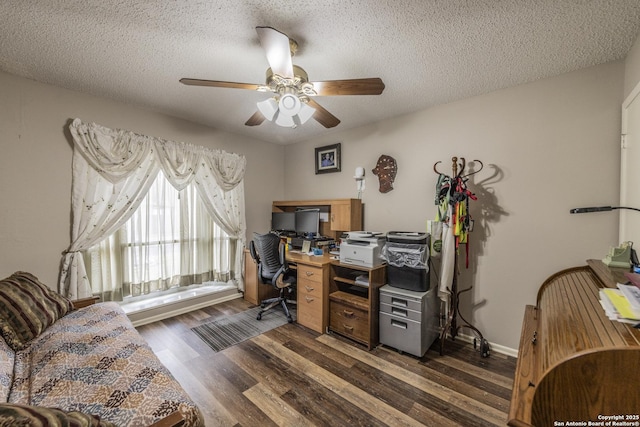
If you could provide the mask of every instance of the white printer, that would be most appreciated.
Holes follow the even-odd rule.
[[[366,267],[373,267],[382,264],[383,260],[379,256],[386,239],[385,233],[362,231],[353,231],[348,233],[346,240],[343,240],[340,246],[340,262],[350,264]]]

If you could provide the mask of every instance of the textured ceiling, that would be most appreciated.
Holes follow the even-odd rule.
[[[129,103],[231,132],[278,143],[287,144],[385,119],[452,101],[626,57],[640,29],[640,0],[347,0],[307,1],[248,0],[240,1],[206,0],[149,1],[131,0],[4,0],[0,1],[0,70],[46,83]],[[295,129],[283,128],[266,121],[256,128],[243,125],[256,110],[255,104],[269,95],[247,90],[185,86],[177,81],[182,77],[263,84],[268,66],[254,27],[270,25],[298,41],[299,48],[293,62],[307,70],[311,81],[372,77],[381,77],[387,86],[382,95],[319,97],[315,99],[343,122],[331,131],[312,120]]]

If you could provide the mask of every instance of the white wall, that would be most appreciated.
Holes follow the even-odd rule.
[[[625,62],[625,73],[624,96],[625,99],[640,81],[640,35],[628,53]]]
[[[0,277],[5,277],[18,270],[30,271],[52,288],[56,288],[61,253],[70,243],[71,166],[72,150],[67,125],[76,117],[86,122],[95,122],[107,127],[127,129],[142,134],[220,149],[245,155],[247,159],[245,185],[248,234],[266,229],[269,225],[272,199],[283,199],[283,147],[231,134],[109,100],[35,82],[0,72],[0,243]]]
[[[617,216],[604,213],[585,215],[569,215],[571,207],[615,204],[619,194],[619,156],[620,112],[624,81],[624,62],[615,62],[440,106],[351,131],[340,132],[286,148],[285,196],[289,199],[356,197],[354,170],[357,165],[366,169],[365,212],[365,229],[377,231],[423,231],[427,220],[435,217],[434,201],[436,176],[432,168],[437,160],[441,171],[449,173],[452,155],[481,160],[486,167],[469,182],[479,199],[471,204],[471,213],[475,220],[475,230],[471,235],[471,257],[469,270],[465,270],[463,261],[460,289],[472,284],[474,289],[462,298],[464,316],[478,327],[489,341],[513,349],[517,349],[525,304],[534,304],[538,288],[545,278],[563,268],[585,264],[585,259],[605,257],[610,245],[617,245]],[[313,167],[314,147],[342,142],[343,165],[341,173],[315,175]],[[377,177],[370,173],[381,153],[397,159],[398,171],[394,190],[386,194],[377,192]]]
[[[630,50],[625,61],[625,75],[624,98],[622,113],[622,132],[625,136],[624,147],[621,151],[621,190],[619,206],[635,207],[640,206],[640,193],[637,187],[637,183],[640,178],[640,170],[636,167],[640,161],[640,125],[639,121],[640,115],[640,98],[638,98],[638,91],[634,89],[640,85],[640,36]],[[638,222],[638,213],[630,210],[619,210],[619,241],[632,241],[636,250],[640,241],[640,222]]]

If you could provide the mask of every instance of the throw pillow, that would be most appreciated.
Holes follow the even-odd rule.
[[[0,282],[0,332],[8,345],[16,351],[22,349],[33,339],[38,336],[57,320],[73,309],[70,300],[50,289],[30,273],[22,272],[17,272]]]
[[[75,411],[64,411],[59,409],[7,403],[0,403],[0,427],[9,426],[21,426],[38,427],[42,426],[57,427],[115,427],[115,425],[107,421],[102,420],[97,416],[82,413]]]

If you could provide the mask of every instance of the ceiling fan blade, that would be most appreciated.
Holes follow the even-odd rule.
[[[274,74],[277,74],[284,77],[293,78],[293,66],[291,56],[291,50],[289,37],[285,34],[271,27],[256,27],[257,32],[262,46],[266,53],[267,59]]]
[[[382,93],[385,87],[383,81],[379,78],[364,78],[362,79],[338,80],[312,82],[314,89],[319,96],[350,95],[378,95]]]
[[[185,85],[202,86],[218,87],[227,88],[232,88],[254,90],[256,90],[263,85],[246,83],[242,83],[223,81],[208,80],[187,78],[183,78],[179,81]]]
[[[262,124],[262,123],[265,119],[265,117],[260,111],[256,111],[245,123],[246,126],[256,126]]]
[[[313,118],[326,128],[331,128],[337,126],[340,122],[340,120],[311,98],[307,104],[317,111],[313,114]]]

